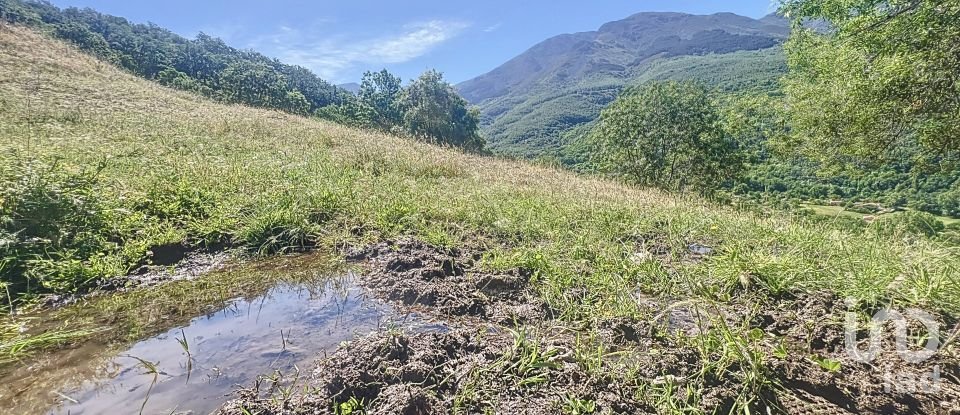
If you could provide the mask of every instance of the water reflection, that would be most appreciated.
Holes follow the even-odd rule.
[[[250,386],[259,375],[277,373],[291,374],[299,370],[309,372],[317,358],[335,350],[341,342],[352,339],[356,334],[364,334],[390,326],[409,326],[426,325],[414,316],[397,315],[389,306],[366,296],[363,290],[354,285],[349,275],[319,287],[287,286],[276,287],[263,297],[252,300],[238,300],[219,312],[195,319],[185,327],[172,329],[162,335],[140,342],[108,359],[106,363],[76,358],[62,363],[66,365],[89,365],[91,370],[77,372],[96,374],[50,393],[51,397],[61,403],[50,413],[71,414],[138,413],[143,405],[145,414],[206,413],[214,410],[239,386]]]

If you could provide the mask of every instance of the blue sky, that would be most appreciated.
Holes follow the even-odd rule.
[[[251,48],[282,61],[307,67],[326,79],[338,83],[358,81],[364,71],[385,68],[407,80],[430,68],[439,69],[450,82],[460,82],[489,71],[544,39],[558,34],[594,30],[605,22],[621,19],[640,11],[676,11],[703,14],[725,11],[752,17],[761,17],[773,11],[772,0],[694,1],[561,0],[494,0],[463,2],[432,0],[408,1],[357,0],[339,1],[278,0],[270,1],[238,0],[174,0],[152,1],[106,0],[53,0],[57,6],[91,7],[105,13],[123,16],[135,22],[153,22],[192,39],[200,31],[223,38],[233,47]]]

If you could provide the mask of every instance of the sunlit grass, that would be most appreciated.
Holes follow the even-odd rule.
[[[331,250],[409,234],[445,246],[469,245],[487,250],[480,266],[499,269],[523,267],[534,271],[533,286],[567,323],[619,316],[640,316],[635,297],[638,292],[663,297],[727,302],[747,289],[772,295],[825,289],[870,305],[897,303],[951,313],[960,312],[960,251],[923,239],[902,239],[846,230],[783,212],[745,212],[692,197],[676,196],[547,167],[467,154],[422,143],[270,111],[222,105],[146,82],[26,30],[0,25],[0,145],[6,158],[58,159],[71,170],[104,163],[98,189],[116,227],[133,242],[119,249],[129,256],[142,255],[150,245],[184,240],[228,242],[253,254],[269,255],[310,246]],[[238,296],[254,295],[282,278],[276,273],[244,271],[173,283],[157,288],[98,298],[57,312],[50,317],[115,327],[114,337],[130,340],[156,333],[172,321],[186,321]],[[152,220],[130,208],[161,197],[183,195],[185,188],[209,205],[202,214],[178,216],[175,220]],[[729,330],[715,347],[739,365],[757,365],[753,355],[733,355],[748,334]],[[691,243],[709,246],[713,252],[701,261],[686,260]],[[647,256],[644,250],[654,244],[668,251],[664,258]],[[758,366],[748,386],[758,388],[767,384]],[[570,407],[588,406],[588,401],[573,396]],[[4,333],[4,344],[20,334]],[[671,389],[662,396],[692,392]],[[681,402],[670,397],[664,404]]]
[[[546,167],[470,155],[421,143],[284,114],[236,106],[224,106],[145,82],[23,29],[5,27],[0,34],[0,62],[5,111],[0,116],[0,144],[14,157],[58,158],[77,168],[105,161],[100,188],[107,202],[121,210],[126,202],[175,183],[203,193],[213,206],[207,214],[184,223],[160,223],[137,228],[166,238],[224,238],[269,254],[294,242],[332,247],[348,240],[368,240],[411,234],[452,244],[481,242],[492,247],[490,262],[533,267],[538,273],[539,290],[553,303],[569,310],[568,316],[622,314],[631,308],[621,303],[636,289],[664,293],[690,292],[715,297],[729,295],[745,276],[772,290],[829,289],[869,301],[917,301],[889,288],[893,282],[933,286],[936,298],[930,304],[948,311],[960,309],[960,294],[945,288],[957,283],[953,272],[960,262],[955,251],[919,240],[901,241],[849,233],[780,213],[765,215],[737,211],[698,199],[673,196]],[[655,265],[630,261],[639,241],[653,237],[667,242],[679,256],[691,242],[712,246],[716,252],[707,262],[683,264],[658,272]],[[575,303],[564,300],[563,291],[575,286],[589,286],[594,295]],[[918,270],[925,272],[922,281],[913,279]]]

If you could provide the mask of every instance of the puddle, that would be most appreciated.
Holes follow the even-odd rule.
[[[305,376],[312,370],[317,359],[336,350],[340,343],[356,336],[390,327],[404,327],[425,330],[437,328],[413,315],[400,315],[389,306],[369,297],[346,276],[320,287],[282,286],[274,288],[265,296],[252,300],[237,300],[224,310],[192,320],[188,325],[135,344],[126,350],[102,358],[102,346],[92,345],[69,351],[55,370],[60,374],[32,373],[29,367],[20,369],[21,375],[8,377],[0,391],[1,401],[12,403],[16,413],[88,414],[117,413],[139,413],[149,392],[142,414],[206,414],[218,408],[238,386],[251,386],[259,375],[270,375],[278,371],[291,377],[298,368]],[[63,378],[69,386],[49,389],[50,381],[39,380],[45,377]],[[148,374],[145,366],[138,358],[156,365],[158,375]],[[190,363],[180,342],[185,336],[192,359]],[[48,390],[38,390],[42,384],[47,384]]]

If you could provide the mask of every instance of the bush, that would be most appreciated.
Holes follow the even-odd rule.
[[[871,224],[871,229],[881,235],[896,236],[919,236],[932,237],[945,230],[944,224],[933,215],[925,212],[911,211],[906,211],[881,216]]]

